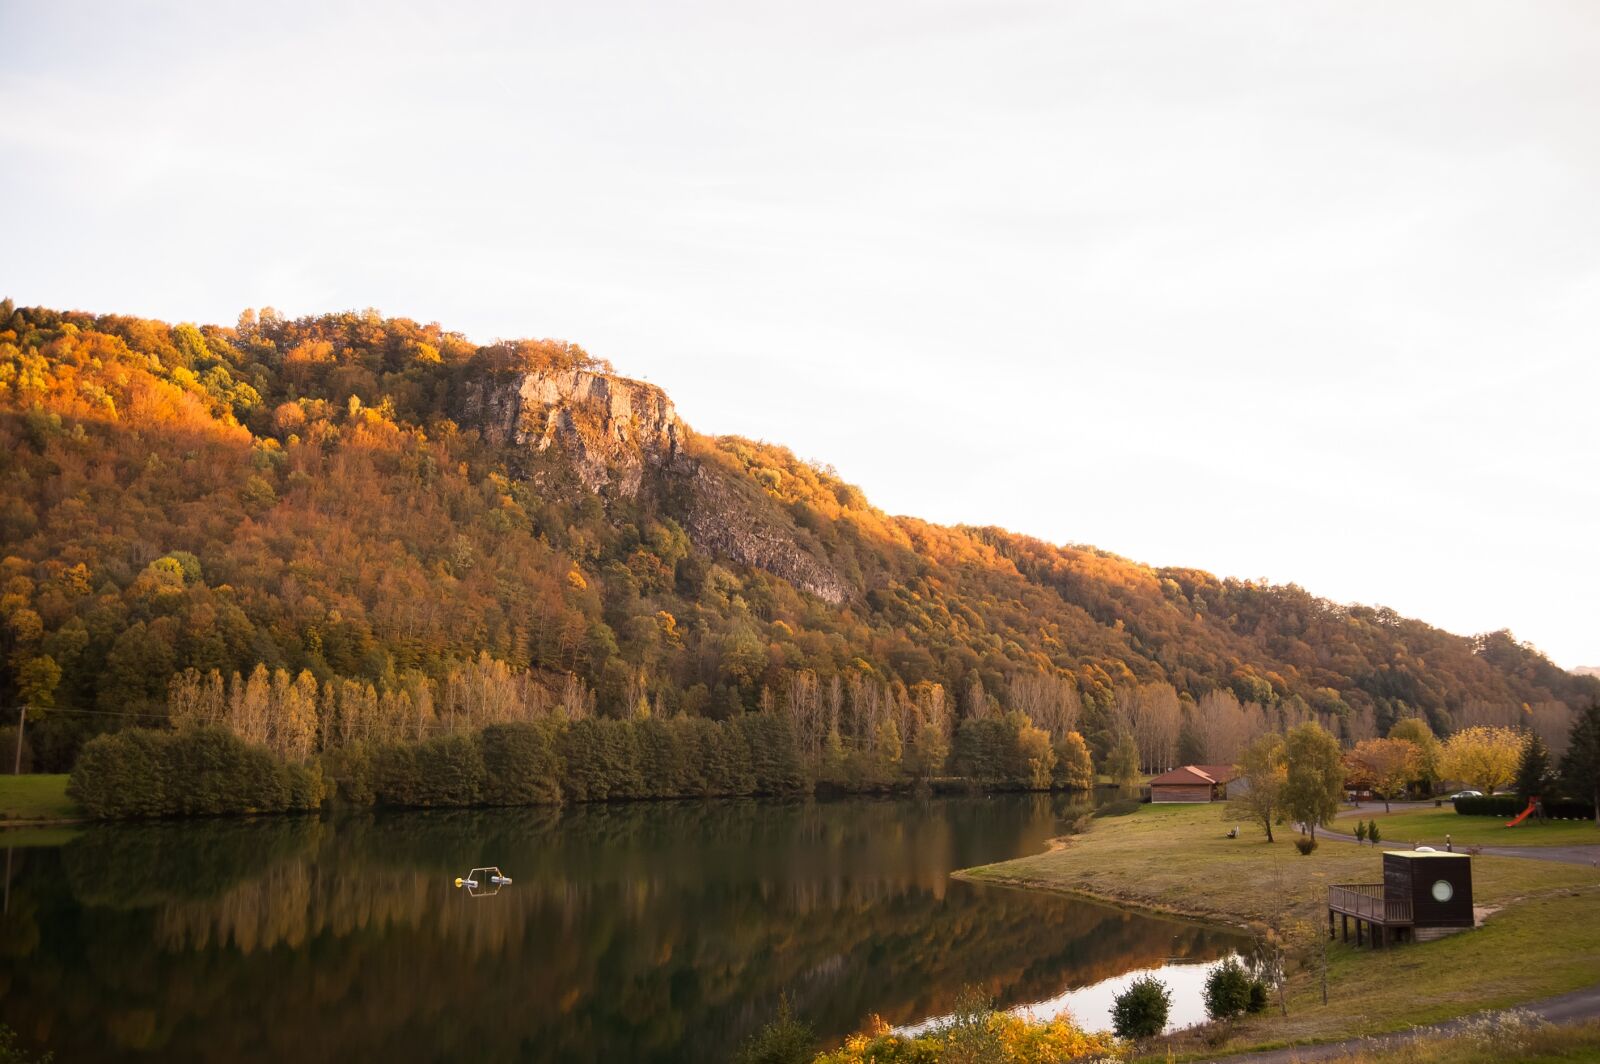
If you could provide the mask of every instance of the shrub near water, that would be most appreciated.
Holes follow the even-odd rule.
[[[1252,980],[1235,958],[1230,957],[1209,973],[1205,986],[1205,1003],[1208,1016],[1215,1020],[1226,1020],[1242,1014],[1250,1009]]]
[[[744,1043],[734,1060],[734,1064],[808,1064],[812,1057],[816,1039],[815,1032],[809,1024],[794,1018],[789,1000],[786,996],[781,999],[777,1017]]]
[[[140,729],[99,736],[85,746],[69,784],[68,793],[90,816],[107,819],[278,812],[316,809],[321,803],[325,789],[319,766],[286,765],[264,750],[250,746],[225,731],[209,729],[173,734]]]
[[[1126,990],[1115,997],[1112,1011],[1113,1027],[1118,1035],[1125,1038],[1142,1038],[1155,1036],[1165,1029],[1171,1005],[1171,992],[1161,981],[1150,975],[1133,981]]]

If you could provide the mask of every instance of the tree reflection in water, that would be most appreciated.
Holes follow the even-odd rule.
[[[9,910],[0,921],[0,1018],[63,1060],[145,1059],[315,1062],[339,1059],[718,1060],[770,1015],[784,991],[826,1037],[840,1037],[875,1012],[898,1025],[946,1012],[964,984],[981,983],[1004,1004],[1048,999],[1073,986],[1171,959],[1211,959],[1240,945],[1234,936],[1061,898],[951,881],[950,870],[1039,850],[1074,810],[1058,797],[1008,797],[791,804],[727,802],[396,814],[343,819],[288,818],[95,827],[60,848],[16,851]],[[483,862],[499,864],[516,882],[494,898],[470,899],[454,889],[452,876]]]

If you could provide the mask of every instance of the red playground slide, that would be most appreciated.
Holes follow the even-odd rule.
[[[1538,800],[1535,798],[1530,801],[1526,809],[1516,817],[1505,824],[1506,827],[1515,827],[1525,820],[1525,819],[1536,810]]]

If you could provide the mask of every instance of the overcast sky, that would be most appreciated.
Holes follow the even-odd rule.
[[[1600,4],[1586,3],[912,3],[435,5],[0,3],[1,294],[23,303],[230,324],[243,307],[271,305],[290,315],[373,306],[485,339],[562,337],[666,387],[694,428],[764,437],[835,466],[883,508],[943,522],[995,523],[1057,542],[1091,543],[1138,560],[1297,583],[1333,599],[1388,605],[1464,634],[1507,626],[1567,666],[1600,663]]]

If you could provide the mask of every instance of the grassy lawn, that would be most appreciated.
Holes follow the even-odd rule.
[[[1504,817],[1466,816],[1458,814],[1450,806],[1422,811],[1383,813],[1381,805],[1367,807],[1367,812],[1357,814],[1356,819],[1377,820],[1380,825],[1381,843],[1402,842],[1442,847],[1445,833],[1449,833],[1455,845],[1534,846],[1600,844],[1600,831],[1592,821],[1561,820],[1540,822],[1531,817],[1515,828],[1506,828]],[[1336,829],[1346,833],[1354,832],[1354,821],[1348,817],[1342,817],[1335,822]]]
[[[66,797],[67,775],[25,774],[20,776],[14,775],[0,775],[0,820],[64,820],[79,817],[79,809]]]
[[[1333,1058],[1332,1064],[1502,1064],[1513,1060],[1520,1064],[1553,1064],[1600,1060],[1600,1022],[1590,1021],[1582,1024],[1527,1030],[1486,1028],[1445,1037],[1431,1037],[1401,1046],[1381,1048],[1364,1047],[1351,1053]]]
[[[1143,806],[1134,814],[1096,819],[1090,831],[1049,852],[961,873],[975,880],[1070,892],[1255,929],[1271,922],[1295,924],[1308,959],[1292,976],[1288,1018],[1275,1011],[1238,1023],[1219,1044],[1200,1044],[1198,1034],[1173,1040],[1179,1055],[1339,1039],[1428,1023],[1482,1008],[1503,1006],[1592,984],[1600,970],[1600,869],[1511,858],[1474,858],[1474,902],[1495,910],[1480,929],[1433,942],[1377,951],[1336,943],[1328,948],[1329,1005],[1320,1002],[1320,945],[1326,927],[1325,888],[1332,883],[1381,881],[1380,853],[1372,848],[1327,840],[1308,858],[1292,849],[1293,831],[1279,831],[1277,843],[1268,845],[1261,830],[1245,826],[1239,840],[1225,838],[1226,822],[1217,806]]]

